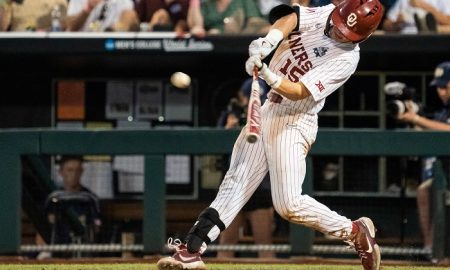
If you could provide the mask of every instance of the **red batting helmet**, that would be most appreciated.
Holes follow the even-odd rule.
[[[331,19],[333,23],[346,38],[355,43],[360,42],[368,38],[377,28],[383,16],[384,8],[382,4],[377,0],[342,0],[332,12]]]

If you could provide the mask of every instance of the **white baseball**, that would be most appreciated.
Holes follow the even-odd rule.
[[[170,79],[171,82],[175,87],[180,88],[187,88],[190,86],[191,82],[191,77],[188,75],[182,72],[177,72],[173,73]]]

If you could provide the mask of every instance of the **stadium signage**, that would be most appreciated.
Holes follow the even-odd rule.
[[[105,49],[108,51],[119,51],[130,50],[162,50],[166,52],[188,52],[211,51],[215,48],[211,41],[189,39],[158,39],[146,40],[124,39],[107,39],[105,42]]]

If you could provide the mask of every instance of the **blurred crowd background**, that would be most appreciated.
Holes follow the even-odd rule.
[[[269,24],[267,18],[270,8],[280,4],[297,4],[313,7],[326,5],[331,3],[337,5],[342,0],[193,0],[42,0],[38,1],[28,0],[0,0],[0,31],[73,31],[92,32],[115,31],[123,32],[132,31],[154,32],[159,31],[174,31],[178,33],[190,33],[201,36],[207,34],[261,34],[267,32]],[[438,32],[447,31],[450,24],[450,5],[448,0],[381,0],[387,10],[383,22],[379,27],[381,31],[404,33],[415,33],[425,31]]]

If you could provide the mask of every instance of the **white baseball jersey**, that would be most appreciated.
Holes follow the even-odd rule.
[[[311,94],[308,98],[298,101],[292,101],[284,98],[283,103],[305,113],[312,114],[317,114],[323,107],[325,102],[325,98],[342,85],[355,72],[359,57],[359,46],[351,43],[340,43],[324,36],[324,31],[330,12],[334,9],[334,5],[331,4],[326,6],[315,8],[308,8],[300,7],[300,18],[299,29],[291,33],[288,38],[283,41],[277,50],[269,66],[271,70],[281,77],[285,77],[294,82],[300,81],[307,87]]]
[[[299,101],[285,99],[274,101],[266,101],[261,109],[261,139],[252,145],[246,141],[247,128],[243,129],[234,146],[230,167],[221,185],[217,196],[210,206],[218,211],[221,220],[228,226],[256,189],[269,170],[274,208],[286,220],[313,228],[324,233],[346,240],[350,236],[352,229],[351,220],[338,214],[309,196],[302,194],[302,186],[304,179],[306,166],[305,158],[317,135],[317,114],[324,106],[325,98],[342,85],[355,71],[359,58],[359,46],[351,43],[340,43],[324,35],[327,19],[335,6],[331,4],[326,6],[314,8],[300,7],[299,28],[294,31],[281,43],[269,65],[270,69],[285,79],[295,82],[301,81],[311,91],[311,96]],[[207,236],[213,241],[220,233],[216,225]],[[269,96],[274,94],[275,89],[270,91]]]
[[[93,31],[104,31],[118,22],[120,18],[123,11],[128,10],[134,10],[134,3],[130,0],[104,0],[95,7],[90,13],[83,26],[80,31],[92,32]],[[67,14],[69,16],[73,16],[79,14],[87,4],[88,0],[73,0],[69,2]]]

